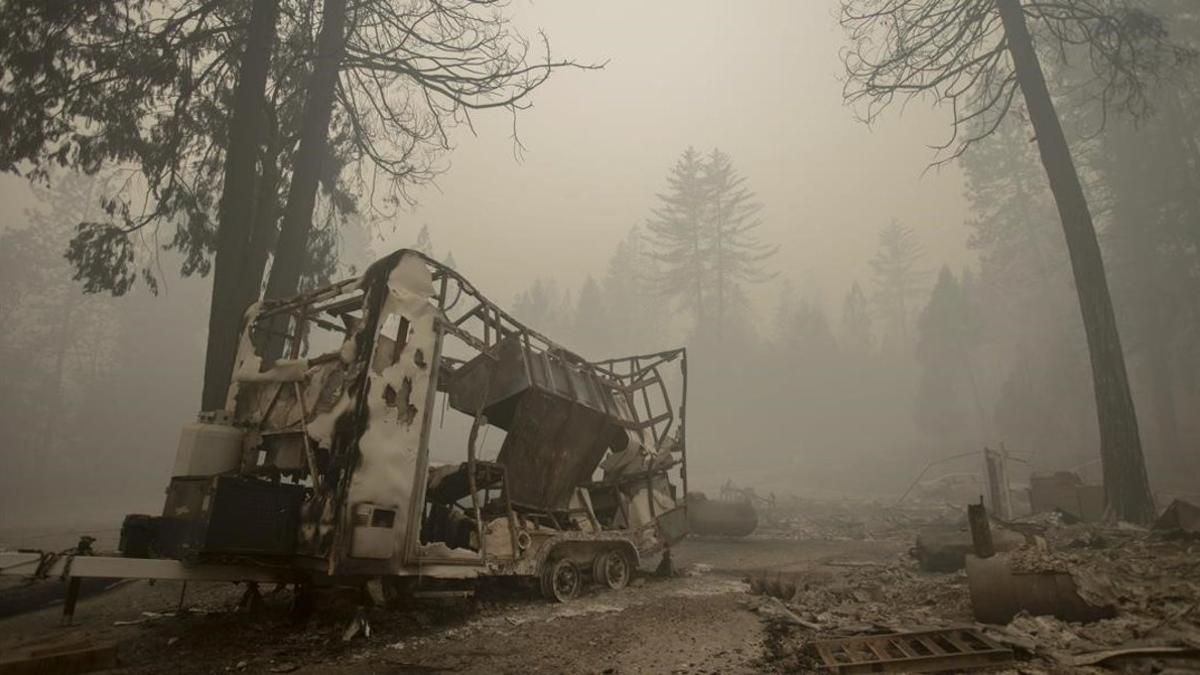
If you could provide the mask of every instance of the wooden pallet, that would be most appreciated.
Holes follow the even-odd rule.
[[[974,628],[964,627],[817,641],[812,646],[827,671],[838,674],[957,671],[1006,663],[1013,659],[1012,652],[989,639]]]

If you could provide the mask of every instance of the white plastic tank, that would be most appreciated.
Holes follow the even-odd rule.
[[[240,429],[208,415],[202,415],[197,421],[185,424],[182,428],[172,476],[207,476],[236,471],[240,466],[244,432]]]

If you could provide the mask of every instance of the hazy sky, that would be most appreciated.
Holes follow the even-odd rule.
[[[902,117],[899,109],[873,129],[861,124],[842,103],[839,52],[844,40],[835,20],[836,0],[728,2],[663,1],[516,0],[511,9],[524,30],[545,29],[557,54],[583,61],[609,61],[604,71],[561,72],[536,93],[533,108],[519,117],[519,131],[528,151],[520,164],[513,159],[509,119],[503,114],[478,117],[477,137],[460,133],[450,171],[438,181],[439,190],[421,190],[417,211],[400,217],[394,242],[409,243],[422,223],[429,224],[439,256],[450,246],[461,269],[495,299],[506,302],[535,275],[555,276],[575,286],[588,273],[602,274],[607,255],[629,227],[645,220],[672,164],[687,145],[729,151],[764,206],[763,237],[783,245],[775,263],[783,276],[819,293],[835,308],[850,281],[868,278],[867,258],[873,253],[877,230],[894,215],[919,230],[931,266],[964,260],[966,232],[961,173],[954,167],[921,175],[933,155],[927,146],[946,137],[945,117],[913,104]]]
[[[415,191],[417,209],[399,215],[379,249],[411,243],[420,225],[428,223],[439,256],[451,248],[461,270],[496,300],[506,304],[536,276],[551,276],[576,287],[588,273],[602,274],[612,248],[631,226],[644,222],[672,164],[689,143],[702,150],[717,146],[730,153],[764,206],[762,237],[783,247],[774,263],[779,272],[835,309],[850,281],[870,279],[867,265],[878,229],[894,215],[917,229],[928,252],[928,267],[965,261],[965,209],[960,171],[955,166],[921,175],[933,155],[927,146],[945,138],[946,119],[920,103],[894,112],[873,129],[859,123],[842,103],[839,52],[845,40],[835,21],[836,0],[728,2],[604,0],[515,0],[510,9],[524,33],[546,30],[557,56],[609,64],[601,71],[561,71],[533,96],[534,107],[520,114],[518,130],[527,149],[522,162],[514,159],[510,119],[504,111],[477,115],[475,136],[460,129],[448,172],[433,186]],[[21,222],[29,193],[20,178],[0,176],[3,223]],[[776,284],[756,294],[773,302]]]

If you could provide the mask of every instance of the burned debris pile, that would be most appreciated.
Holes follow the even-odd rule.
[[[991,629],[994,636],[1050,662],[1078,666],[1106,651],[1131,649],[1166,654],[1200,649],[1200,538],[1178,531],[1079,524],[1048,528],[1036,543],[1012,553],[1009,564],[1020,574],[1069,574],[1080,596],[1091,606],[1111,608],[1111,616],[1090,622],[1072,622],[1049,616],[1017,615],[1009,624]]]
[[[971,621],[971,611],[964,574],[958,573],[945,575],[924,573],[906,555],[891,562],[874,564],[833,561],[816,571],[799,573],[763,572],[750,578],[751,592],[762,593],[765,598],[781,599],[795,617],[793,623],[813,631],[816,635],[829,637],[901,631],[915,627],[936,627],[956,625]]]
[[[1055,512],[989,526],[997,549],[983,559],[970,543],[961,556],[965,564],[930,567],[915,547],[889,560],[827,560],[801,571],[761,571],[751,576],[747,608],[759,613],[782,646],[776,649],[784,666],[805,671],[833,667],[835,672],[910,672],[919,668],[916,652],[905,653],[904,646],[915,634],[931,644],[930,654],[963,657],[950,670],[997,665],[997,654],[960,635],[933,639],[928,632],[974,630],[988,643],[1010,651],[1021,673],[1088,672],[1088,667],[1139,673],[1145,668],[1196,668],[1200,654],[1200,535],[1178,524],[1189,524],[1187,503],[1169,508],[1159,527],[1149,529],[1125,524],[1080,523]],[[884,529],[874,504],[862,504],[857,511],[847,502],[837,508],[846,538],[896,538],[904,536],[902,528]],[[971,534],[962,510],[958,519],[930,522],[928,507],[919,505],[891,513],[885,521],[908,524],[908,541],[927,539],[930,531]],[[794,525],[798,533],[836,537],[828,513],[808,518],[795,512],[777,522]],[[830,654],[841,654],[845,661],[829,662]],[[866,666],[852,659],[855,648]],[[1184,512],[1182,521],[1171,514]]]
[[[961,516],[961,508],[939,500],[909,500],[900,508],[888,503],[847,499],[835,501],[790,497],[778,499],[777,506],[760,514],[762,521],[757,531],[761,536],[778,539],[817,541],[911,541],[912,531],[925,527],[945,526]]]

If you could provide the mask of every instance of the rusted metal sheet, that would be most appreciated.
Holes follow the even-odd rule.
[[[656,524],[663,540],[668,546],[677,543],[686,537],[690,530],[688,514],[691,506],[679,506],[657,516]]]
[[[1083,599],[1072,576],[1065,572],[1013,572],[1005,553],[986,558],[967,556],[966,565],[969,592],[974,615],[981,623],[1006,624],[1022,611],[1034,615],[1051,615],[1066,621],[1090,622],[1115,616],[1114,607],[1092,605]]]
[[[876,673],[960,672],[965,670],[991,667],[1013,661],[1012,652],[991,640],[974,628],[963,627],[817,641],[811,644],[826,671],[839,674]]]
[[[981,558],[989,558],[996,554],[990,524],[989,518],[986,508],[983,504],[970,504],[968,508],[968,523],[971,534],[973,548],[975,555]]]
[[[481,408],[490,424],[506,430],[512,425],[517,399],[533,390],[567,404],[580,406],[613,419],[614,423],[628,428],[638,423],[631,413],[627,394],[621,385],[592,368],[583,368],[553,352],[535,352],[518,335],[514,334],[500,341],[492,350],[480,355],[459,367],[446,387],[450,395],[450,406],[472,416]]]
[[[513,502],[544,509],[565,509],[576,485],[587,482],[609,448],[614,429],[610,418],[599,412],[538,391],[531,391],[522,395],[514,410],[514,418],[496,460],[508,468]]]
[[[489,423],[508,432],[496,461],[508,468],[513,502],[542,509],[565,509],[575,487],[587,481],[623,429],[637,426],[625,388],[591,368],[585,368],[565,360],[553,352],[534,352],[516,333],[500,341],[494,349],[458,367],[447,386],[451,407],[472,416],[480,410]]]

